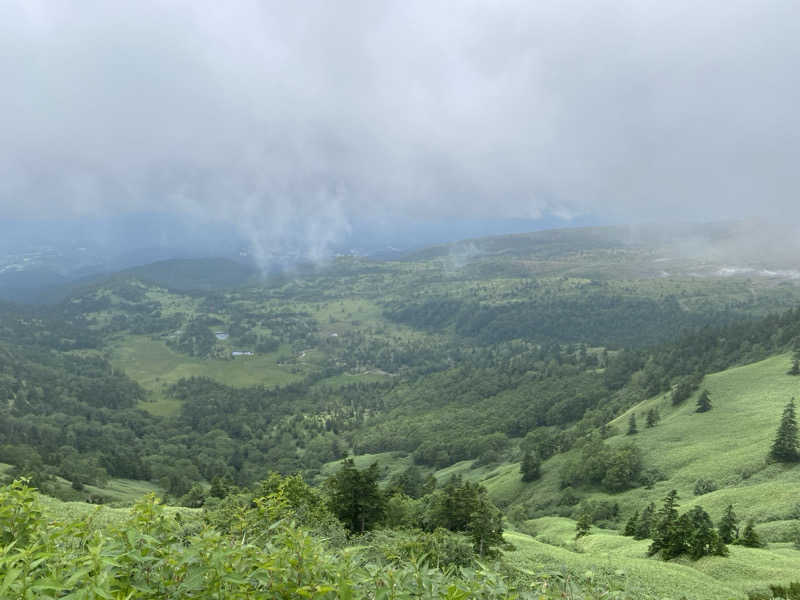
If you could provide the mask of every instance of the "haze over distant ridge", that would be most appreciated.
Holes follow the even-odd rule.
[[[798,84],[795,57],[800,54],[800,20],[793,2],[495,2],[311,3],[174,1],[58,3],[6,0],[0,2],[0,131],[0,218],[116,215],[128,212],[165,211],[201,220],[230,222],[264,257],[297,237],[303,241],[308,259],[323,256],[352,231],[354,219],[369,219],[390,231],[395,219],[530,219],[592,215],[603,222],[735,218],[752,215],[785,220],[798,217]]]

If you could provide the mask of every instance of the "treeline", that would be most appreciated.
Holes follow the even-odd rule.
[[[745,320],[717,327],[706,327],[685,335],[675,342],[660,345],[648,350],[625,350],[609,361],[605,374],[606,383],[610,389],[617,389],[625,385],[634,373],[638,373],[638,383],[647,395],[652,395],[664,391],[681,382],[695,381],[708,373],[724,370],[734,365],[753,362],[764,359],[774,353],[800,347],[800,307],[778,314],[771,315],[758,319]]]
[[[525,339],[543,342],[575,343],[580,342],[616,349],[623,348],[642,348],[677,338],[682,333],[705,325],[726,323],[744,316],[727,310],[707,313],[696,313],[683,310],[675,297],[671,296],[658,300],[590,292],[577,297],[563,296],[545,297],[516,302],[484,303],[468,299],[442,297],[411,303],[403,301],[388,304],[383,314],[391,320],[421,329],[436,331],[450,327],[457,335],[475,340],[481,344],[490,344],[513,339]]]

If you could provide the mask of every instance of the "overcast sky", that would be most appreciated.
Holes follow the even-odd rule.
[[[303,223],[310,235],[327,236],[346,230],[355,214],[384,218],[519,217],[592,214],[637,221],[667,218],[708,219],[754,215],[799,217],[800,6],[794,1],[513,1],[218,2],[188,1],[152,2],[0,0],[0,217],[43,215],[53,216],[161,210],[221,216],[254,230]]]

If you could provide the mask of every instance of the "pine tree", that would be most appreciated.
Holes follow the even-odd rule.
[[[709,516],[701,506],[695,506],[682,517],[679,529],[682,543],[692,559],[697,560],[703,556],[715,554],[723,556],[727,554],[727,549],[720,539]]]
[[[651,534],[652,524],[655,513],[655,503],[650,503],[642,512],[641,517],[640,515],[634,535],[634,539],[638,540],[650,538]]]
[[[757,548],[763,547],[763,544],[754,529],[754,525],[752,520],[749,520],[744,529],[741,536],[736,542],[736,544],[748,547]]]
[[[528,450],[524,455],[520,467],[520,472],[522,475],[522,481],[527,482],[534,481],[540,477],[540,466],[541,462],[536,454]]]
[[[794,399],[792,399],[784,409],[780,424],[770,451],[769,456],[773,459],[780,462],[796,462],[800,457],[798,452],[797,424],[796,420]]]
[[[639,515],[638,509],[629,519],[626,523],[623,533],[624,536],[632,537],[635,535],[638,523]]]
[[[485,498],[480,497],[476,509],[470,516],[467,528],[473,542],[473,548],[481,557],[494,554],[493,548],[503,543],[503,513]]]
[[[698,398],[696,412],[701,413],[711,410],[712,406],[709,392],[704,389]]]
[[[629,420],[629,424],[628,428],[627,435],[633,435],[638,433],[635,414],[631,413]]]
[[[646,416],[646,428],[652,428],[657,424],[660,419],[660,414],[657,408],[653,407],[653,408],[649,409]]]
[[[738,536],[738,521],[732,505],[728,505],[718,526],[719,534],[722,541],[727,544],[733,543]]]
[[[576,534],[575,538],[576,540],[584,536],[589,534],[591,529],[592,523],[592,516],[587,512],[583,512],[580,516],[576,524]]]
[[[794,358],[792,362],[792,364],[791,369],[786,373],[793,376],[795,376],[800,375],[800,359],[796,358]]]
[[[381,521],[385,512],[385,499],[378,486],[379,473],[378,464],[374,463],[364,470],[358,470],[351,458],[342,461],[340,470],[326,480],[328,495],[328,503],[331,510],[352,533],[365,532]]]
[[[648,555],[653,555],[661,552],[665,557],[670,558],[678,555],[682,553],[675,548],[677,539],[676,532],[678,524],[678,505],[677,500],[678,496],[676,490],[671,490],[665,498],[663,506],[656,515],[656,522],[652,532],[653,541],[648,550]]]

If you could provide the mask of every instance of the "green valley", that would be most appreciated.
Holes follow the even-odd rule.
[[[110,573],[125,551],[125,535],[152,535],[136,514],[157,509],[150,492],[169,503],[159,541],[167,549],[186,539],[181,576],[165,561],[160,568],[184,582],[201,549],[255,536],[262,545],[229,550],[223,597],[270,597],[269,587],[254,576],[256,565],[283,561],[301,542],[320,579],[303,594],[345,598],[347,585],[366,597],[370,569],[395,573],[408,595],[424,566],[431,597],[768,598],[800,579],[800,465],[768,457],[783,411],[800,390],[800,378],[788,373],[800,349],[800,288],[789,272],[751,258],[732,271],[717,244],[730,240],[713,227],[702,258],[681,252],[685,240],[643,236],[632,242],[629,230],[609,228],[537,233],[469,241],[385,261],[346,257],[288,274],[257,276],[245,267],[217,275],[228,266],[216,261],[182,261],[137,268],[54,294],[52,305],[0,305],[0,454],[5,482],[22,479],[45,495],[35,497],[19,483],[3,489],[9,502],[27,503],[64,525],[55,538],[33,522],[29,533],[46,555],[56,545],[107,536]],[[121,582],[119,573],[95,584],[107,594],[146,594],[142,582]],[[738,531],[722,546],[716,527],[731,506]],[[678,494],[672,522],[656,515],[673,489]],[[333,567],[346,558],[360,566],[344,574]],[[8,569],[20,569],[20,554],[3,555]],[[64,570],[59,594],[77,589]],[[711,537],[694,541],[687,523]],[[82,533],[69,533],[69,521],[82,522]],[[206,598],[207,587],[183,590]]]

